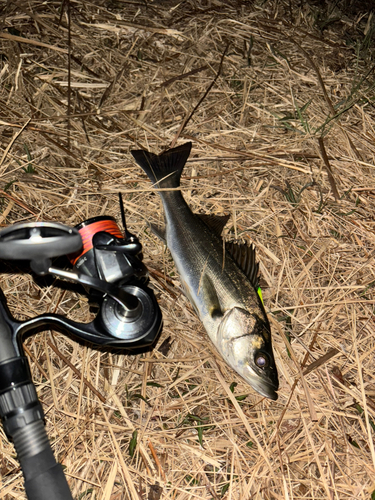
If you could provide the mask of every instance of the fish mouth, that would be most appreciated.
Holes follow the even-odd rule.
[[[257,387],[253,386],[256,391],[263,396],[275,401],[278,399],[278,394],[275,389],[275,387],[271,384],[266,383],[268,384],[262,384]]]
[[[246,382],[250,384],[253,389],[261,395],[275,401],[278,399],[278,394],[277,392],[279,384],[271,380],[273,379],[259,377],[258,375],[254,375],[249,366],[250,373],[247,377],[245,376],[243,377]]]

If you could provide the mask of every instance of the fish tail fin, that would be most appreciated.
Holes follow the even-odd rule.
[[[141,150],[131,151],[131,153],[138,164],[148,176],[153,183],[159,188],[174,188],[179,187],[181,174],[191,150],[192,144],[193,143],[189,142],[182,145],[164,152],[159,155],[154,154],[145,150]]]

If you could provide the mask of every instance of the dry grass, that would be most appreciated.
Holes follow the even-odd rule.
[[[348,0],[340,12],[333,4],[292,0],[256,2],[210,0],[166,1],[70,1],[70,46],[68,3],[60,17],[61,1],[1,1],[1,200],[1,226],[21,221],[51,219],[72,225],[100,213],[119,217],[117,191],[123,192],[130,229],[141,237],[147,266],[170,279],[152,278],[164,316],[164,331],[153,352],[133,356],[85,347],[55,332],[40,333],[25,341],[35,383],[46,414],[47,427],[57,458],[62,462],[75,498],[80,499],[310,499],[367,499],[375,497],[374,260],[375,229],[374,116],[374,17]],[[269,312],[281,384],[278,402],[263,400],[219,359],[183,294],[170,255],[148,229],[147,223],[162,220],[161,202],[128,152],[143,146],[155,151],[192,139],[194,149],[184,174],[182,191],[195,211],[233,214],[227,232],[255,242],[261,267],[265,302]],[[87,322],[90,314],[86,298],[5,267],[0,282],[15,317],[26,318],[50,310]],[[24,499],[23,481],[13,449],[1,429],[1,499]],[[158,348],[170,336],[172,344],[166,356]],[[129,444],[135,430],[138,444],[131,458]],[[76,371],[67,366],[58,353],[69,359]],[[217,80],[203,100],[199,102],[217,75]],[[103,397],[86,387],[88,380]],[[220,74],[218,65],[227,47]]]

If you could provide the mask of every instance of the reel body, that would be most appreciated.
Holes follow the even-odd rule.
[[[102,216],[86,220],[74,228],[70,228],[61,224],[45,222],[16,224],[0,231],[0,258],[11,259],[30,259],[30,267],[39,275],[51,274],[59,278],[83,285],[91,300],[99,304],[99,312],[91,323],[79,323],[57,314],[43,314],[29,320],[21,322],[14,319],[6,306],[5,297],[0,297],[0,305],[2,315],[13,332],[13,340],[17,343],[18,353],[22,353],[22,335],[27,332],[47,326],[58,328],[91,343],[129,349],[149,346],[153,343],[161,330],[162,318],[160,310],[153,292],[148,286],[148,271],[142,260],[142,246],[137,237],[127,231],[123,237],[113,217]],[[51,266],[51,259],[66,254],[73,265],[72,272]]]

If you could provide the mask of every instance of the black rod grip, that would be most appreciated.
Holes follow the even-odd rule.
[[[72,496],[65,477],[61,464],[57,463],[56,461],[42,421],[39,421],[20,429],[13,438],[14,444],[23,472],[25,480],[25,488],[28,500],[73,500]],[[29,435],[32,433],[34,437],[34,443],[31,442]],[[37,452],[36,454],[30,453],[32,450]]]
[[[73,500],[72,496],[60,463],[56,463],[52,450],[49,448],[34,456],[27,460],[22,460],[21,463],[25,478],[25,488],[28,500]]]
[[[56,462],[45,428],[43,410],[38,398],[35,387],[32,380],[28,362],[25,357],[15,357],[0,362],[0,416],[7,436],[13,441],[16,452],[22,468],[25,480],[25,489],[29,500],[73,500],[61,465]]]

